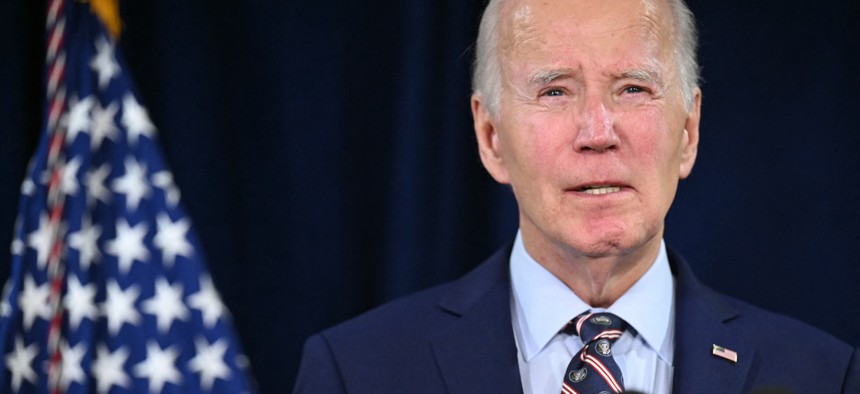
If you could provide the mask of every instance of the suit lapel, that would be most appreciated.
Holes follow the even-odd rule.
[[[502,249],[475,270],[460,280],[438,307],[457,317],[440,329],[432,344],[437,363],[446,385],[451,393],[470,393],[483,392],[506,393],[522,393],[516,347],[514,341],[510,308],[510,285],[508,267],[509,247]]]
[[[671,266],[676,278],[676,297],[674,375],[673,393],[743,393],[750,368],[754,363],[756,357],[754,349],[740,337],[734,333],[726,323],[738,316],[738,312],[720,296],[697,281],[681,256],[670,250],[669,257]],[[713,354],[713,345],[721,346],[737,353],[738,362],[734,363]]]
[[[456,318],[441,328],[431,344],[437,363],[446,385],[451,393],[494,392],[499,393],[522,393],[522,389],[510,311],[510,284],[508,266],[511,246],[502,249],[457,283],[438,306]],[[724,394],[744,392],[748,375],[756,360],[755,350],[726,324],[738,316],[738,312],[720,296],[697,281],[687,264],[681,256],[670,250],[669,258],[676,280],[675,341],[673,393]],[[738,353],[738,362],[734,363],[712,354],[714,344]]]

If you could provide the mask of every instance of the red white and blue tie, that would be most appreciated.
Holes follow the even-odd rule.
[[[602,394],[619,393],[625,390],[621,371],[612,354],[612,346],[628,327],[627,323],[620,318],[610,313],[597,313],[587,312],[578,316],[569,322],[561,332],[570,335],[578,335],[585,345],[573,358],[569,364],[565,373],[561,393],[565,394]]]

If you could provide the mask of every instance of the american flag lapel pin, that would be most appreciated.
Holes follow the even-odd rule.
[[[733,363],[738,363],[738,357],[737,352],[734,351],[715,344],[714,343],[712,350],[712,354],[717,357],[725,359]]]

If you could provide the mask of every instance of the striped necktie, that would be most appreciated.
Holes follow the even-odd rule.
[[[627,323],[620,318],[610,313],[595,313],[587,312],[578,316],[569,322],[561,332],[570,335],[578,335],[584,344],[583,348],[576,354],[570,362],[565,373],[561,394],[602,394],[619,393],[625,390],[621,371],[612,355],[612,346],[628,327]]]

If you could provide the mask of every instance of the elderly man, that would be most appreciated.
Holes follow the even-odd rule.
[[[779,392],[860,393],[860,352],[821,331],[713,292],[695,280],[685,261],[663,245],[664,220],[680,181],[691,173],[697,154],[701,101],[695,57],[695,31],[692,16],[681,0],[491,0],[481,22],[471,105],[481,161],[494,180],[511,186],[518,203],[520,229],[513,243],[497,253],[464,278],[392,303],[308,339],[296,389],[299,393],[483,392],[595,394],[628,391],[652,393],[743,393],[770,386]]]

